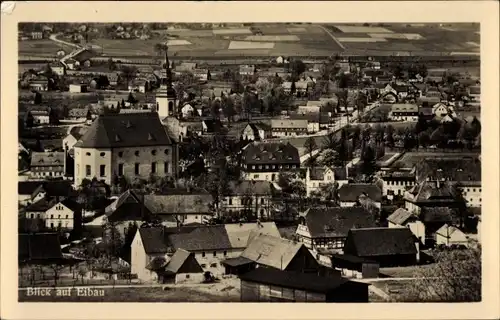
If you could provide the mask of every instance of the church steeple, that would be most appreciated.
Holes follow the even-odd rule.
[[[173,92],[172,77],[172,72],[170,66],[168,55],[168,46],[169,45],[165,44],[165,59],[166,77],[166,85],[168,92]]]

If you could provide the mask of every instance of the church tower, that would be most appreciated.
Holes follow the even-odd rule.
[[[177,116],[177,107],[176,93],[173,87],[172,82],[172,73],[168,57],[168,47],[169,46],[165,45],[165,62],[166,76],[161,85],[156,95],[157,111],[161,120],[168,116]]]

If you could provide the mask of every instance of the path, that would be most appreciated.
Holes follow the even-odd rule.
[[[346,49],[341,42],[337,40],[333,34],[328,29],[321,25],[318,25],[318,27],[319,27],[325,31],[334,41],[338,46],[344,50]]]
[[[61,35],[59,34],[51,34],[49,37],[49,39],[58,43],[73,47],[77,49],[82,48],[79,45],[62,40],[58,39],[57,36]]]

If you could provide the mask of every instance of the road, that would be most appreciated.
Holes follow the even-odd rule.
[[[347,49],[342,45],[343,44],[334,37],[332,33],[328,29],[321,25],[318,25],[318,27],[319,27],[325,31],[334,41],[338,46],[344,50]]]
[[[81,47],[79,45],[61,40],[56,37],[60,35],[61,34],[51,34],[49,37],[49,39],[58,43],[73,47],[76,49],[80,49]]]

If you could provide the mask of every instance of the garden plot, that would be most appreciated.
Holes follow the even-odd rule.
[[[191,45],[192,43],[186,40],[178,39],[174,39],[172,40],[168,40],[166,43],[168,46]]]
[[[368,37],[364,38],[358,37],[340,37],[336,39],[341,42],[361,43],[374,42],[386,42],[388,41],[384,38],[374,38]]]
[[[419,34],[413,33],[387,33],[389,34],[383,33],[370,33],[369,36],[375,38],[395,39],[404,40],[422,40],[425,38]]]
[[[271,51],[270,49],[235,49],[231,50],[223,50],[215,51],[213,54],[217,56],[269,56]]]
[[[362,26],[349,26],[335,25],[335,28],[339,29],[341,32],[346,33],[392,33],[394,32],[390,30],[382,27]]]
[[[221,35],[240,34],[252,34],[252,33],[249,28],[232,28],[230,29],[213,29],[212,31],[214,35]]]
[[[231,41],[228,48],[230,50],[254,49],[273,49],[275,45],[273,42],[261,42],[241,41]]]
[[[292,28],[287,28],[287,31],[290,33],[307,33],[307,29],[302,27],[290,27]]]
[[[245,41],[253,41],[274,42],[278,42],[283,41],[287,42],[294,41],[300,41],[299,37],[295,35],[256,35],[254,36],[249,36],[245,38]]]

